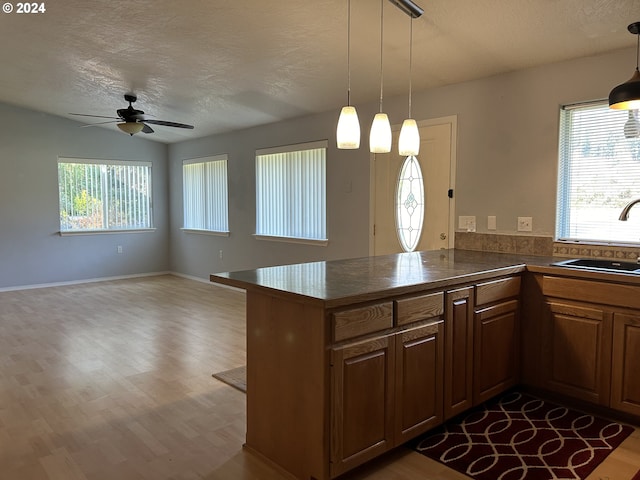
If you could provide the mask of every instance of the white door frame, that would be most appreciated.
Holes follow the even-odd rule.
[[[450,155],[449,189],[453,191],[453,196],[450,200],[449,207],[449,231],[447,234],[447,241],[448,248],[454,248],[455,224],[455,201],[456,197],[455,186],[457,162],[457,115],[448,116],[431,119],[422,120],[417,122],[418,127],[451,124]],[[375,154],[370,153],[370,186],[369,219],[369,255],[373,255],[374,249],[374,228],[375,214],[374,210],[375,186]],[[392,125],[392,131],[400,131],[401,125]]]

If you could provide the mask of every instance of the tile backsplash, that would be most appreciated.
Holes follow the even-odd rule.
[[[601,258],[605,259],[612,258],[623,260],[636,261],[640,255],[640,247],[629,246],[589,244],[564,242],[555,242],[553,237],[498,234],[489,234],[473,232],[455,232],[455,249],[468,250],[532,255],[553,256],[571,258]]]

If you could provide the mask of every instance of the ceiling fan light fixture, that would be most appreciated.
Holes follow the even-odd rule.
[[[636,22],[628,25],[628,31],[637,36],[636,61],[636,68],[634,74],[630,79],[614,88],[609,95],[609,107],[613,109],[622,110],[636,110],[640,109],[640,74],[639,70],[640,58],[640,22]]]
[[[143,130],[145,124],[137,122],[123,122],[117,124],[118,128],[122,131],[132,136],[137,133]]]

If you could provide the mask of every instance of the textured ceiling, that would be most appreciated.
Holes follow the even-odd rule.
[[[34,14],[0,13],[0,101],[82,121],[68,113],[89,113],[108,116],[127,106],[122,94],[134,91],[139,97],[135,106],[157,119],[196,125],[193,131],[154,125],[155,133],[144,137],[169,143],[338,108],[346,102],[347,0],[134,0],[48,0],[45,13]],[[635,46],[635,37],[627,32],[627,24],[640,20],[640,0],[415,0],[426,12],[413,24],[413,91],[537,65]],[[352,104],[374,101],[379,97],[380,25],[380,0],[352,0],[351,59]],[[408,84],[409,17],[389,2],[384,0],[384,71],[385,97],[407,92]],[[97,128],[117,128],[112,124]]]

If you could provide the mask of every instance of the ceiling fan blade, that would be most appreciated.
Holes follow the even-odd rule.
[[[193,129],[195,127],[191,125],[190,125],[173,122],[158,120],[151,120],[147,119],[144,123],[150,123],[150,124],[166,126],[173,127],[189,129]]]
[[[81,116],[99,118],[107,118],[116,120],[120,120],[119,119],[118,117],[109,116],[93,115],[87,114],[69,113],[70,115]]]
[[[147,134],[151,133],[155,132],[154,131],[151,127],[146,124],[142,124],[144,125],[142,131],[143,133],[147,133]]]
[[[99,123],[81,125],[80,128],[92,127],[95,126],[113,123],[120,121],[119,119],[117,120],[112,120],[104,122],[97,122]]]

